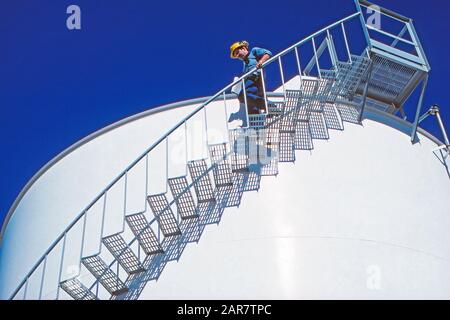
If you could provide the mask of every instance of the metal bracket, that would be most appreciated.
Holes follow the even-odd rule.
[[[444,157],[445,160],[447,158],[450,152],[450,144],[444,124],[440,115],[440,111],[439,106],[435,104],[431,106],[429,110],[419,118],[418,123],[420,123],[424,120],[429,116],[436,116],[441,132],[444,138],[444,144],[435,149],[433,149],[433,152],[444,149],[446,154]]]

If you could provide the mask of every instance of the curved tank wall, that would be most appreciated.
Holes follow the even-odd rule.
[[[178,263],[169,263],[157,282],[148,282],[140,299],[383,299],[450,298],[450,183],[447,169],[432,151],[437,146],[429,139],[420,134],[420,143],[411,146],[410,137],[391,127],[366,119],[361,126],[345,123],[345,131],[330,131],[330,139],[326,141],[314,140],[314,151],[296,151],[296,164],[281,164],[278,177],[263,177],[259,191],[244,194],[240,207],[226,209],[219,226],[208,226],[198,245],[189,245]],[[388,122],[390,118],[373,111],[367,113],[370,118]]]
[[[199,98],[162,107],[125,120],[87,138],[85,143],[70,148],[59,158],[53,160],[51,166],[36,179],[25,192],[3,228],[0,258],[0,298],[6,299],[52,243],[87,205],[122,171],[165,133],[204,102],[208,98]],[[192,141],[203,141],[202,132],[205,114],[202,112],[191,119],[189,130]],[[223,102],[211,102],[206,114],[209,122],[214,123],[215,117],[225,119]],[[204,151],[201,144],[191,146],[191,157],[200,156]],[[211,130],[210,135],[216,134],[218,140],[223,139],[224,134],[217,131]],[[237,99],[228,102],[228,108],[236,108]],[[157,189],[158,185],[151,185]]]
[[[437,144],[421,130],[419,143],[411,145],[409,138],[409,124],[371,108],[367,108],[363,127],[345,123],[344,131],[330,131],[330,141],[315,141],[312,153],[299,151],[295,165],[281,163],[279,176],[263,178],[260,191],[245,194],[239,209],[227,208],[219,228],[208,227],[198,246],[190,245],[179,262],[169,264],[157,284],[149,283],[140,298],[296,298],[403,297],[450,297],[449,236],[446,231],[450,225],[448,210],[450,195],[449,177],[447,169],[432,150]],[[198,106],[202,100],[181,103],[179,107],[149,113],[117,125],[67,153],[33,183],[18,204],[3,234],[0,261],[0,298],[7,298],[46,249],[64,229],[111,180],[165,132]],[[199,113],[185,129],[191,141],[204,141],[204,117],[208,117],[208,143],[218,143],[226,140],[226,127],[223,120],[240,111],[237,99],[229,99],[227,117],[222,102],[213,102],[204,113]],[[172,159],[179,159],[171,169],[170,175],[186,170],[184,158],[198,159],[205,155],[205,144],[188,143],[189,154],[174,154]],[[162,175],[153,177],[149,194],[163,191]],[[298,86],[295,78],[286,84],[286,88]],[[134,209],[137,213],[142,203],[135,203]],[[176,139],[167,143],[185,143]],[[227,125],[235,126],[235,120]]]

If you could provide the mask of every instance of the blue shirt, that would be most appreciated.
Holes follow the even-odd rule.
[[[258,62],[264,55],[265,54],[269,54],[267,55],[272,56],[272,54],[269,50],[261,48],[255,47],[250,50],[250,51],[247,57],[244,59],[243,64],[243,74],[244,74],[251,70],[255,68]]]

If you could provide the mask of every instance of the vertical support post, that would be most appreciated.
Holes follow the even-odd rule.
[[[405,24],[410,34],[412,41],[415,43],[415,47],[418,55],[422,60],[426,67],[429,72],[430,70],[430,66],[418,36],[414,26],[412,20],[411,20]]]
[[[187,126],[187,122],[185,119],[184,123],[185,139],[185,153],[186,151],[185,158],[185,169],[186,175],[188,170],[187,167],[189,157],[188,142],[188,133]]]
[[[83,227],[82,238],[80,252],[79,260],[78,269],[81,270],[81,261],[83,257],[84,246],[85,236],[86,226],[87,216],[87,212],[84,212]]]
[[[417,129],[419,118],[421,111],[423,103],[423,100],[427,85],[428,81],[428,73],[422,83],[422,85],[421,94],[417,106],[415,119],[413,124],[413,128],[411,134],[411,142],[414,143],[416,136]]]
[[[445,144],[448,146],[450,145],[450,143],[442,120],[440,115],[439,108],[436,113],[436,115],[441,131],[443,135]]]
[[[338,59],[334,44],[333,38],[330,32],[329,33],[329,29],[327,29],[327,45],[331,60],[334,67],[336,67]]]
[[[229,126],[228,121],[228,112],[226,100],[226,94],[224,90],[223,94],[224,108],[225,117],[225,121],[227,130],[227,141],[228,139]]]
[[[169,140],[169,136],[167,136],[166,139],[166,150],[165,154],[166,162],[165,174],[166,172],[165,187],[165,191],[167,194],[168,188],[169,170]]]
[[[282,86],[284,98],[286,101],[286,96],[285,83],[284,74],[282,64],[281,57],[282,56],[278,57],[278,59],[280,71],[281,78],[282,82]]]
[[[360,0],[354,0],[354,1],[357,11],[359,11],[360,15],[359,14],[361,24],[368,48],[370,49],[372,48],[369,34],[364,17],[359,1]]]
[[[296,60],[299,74],[300,80],[300,91],[302,87],[302,72],[300,58],[299,53],[297,48],[296,46],[294,50],[295,52]]]
[[[249,122],[248,107],[247,96],[246,92],[245,81],[246,80],[242,79],[242,89],[244,94],[244,98],[245,110],[247,124],[246,126],[247,128],[250,124]]]
[[[137,246],[138,250],[138,261],[141,262],[142,262],[141,259],[141,255],[140,250],[141,252],[140,245],[138,242]]]
[[[99,281],[96,281],[96,294],[95,295],[97,299],[99,295]]]
[[[261,80],[263,88],[264,101],[265,103],[266,113],[268,113],[269,112],[267,100],[266,89],[265,82],[264,69],[262,69],[261,72]],[[284,83],[283,86],[284,88]]]
[[[41,300],[42,296],[42,293],[44,281],[46,268],[47,260],[47,256],[49,255],[45,255],[43,269],[41,281],[39,295],[38,300]]]
[[[206,106],[203,107],[204,112],[204,116],[205,120],[204,119],[205,125],[205,144],[204,142],[203,147],[206,147],[206,155],[204,151],[203,154],[203,156],[208,157],[209,147],[208,129],[207,118]]]
[[[345,44],[349,61],[349,63],[352,63],[352,59],[350,50],[346,33],[344,23],[341,23],[342,30]]]
[[[26,279],[24,291],[23,300],[26,300],[28,288],[29,277],[26,278]],[[59,287],[59,282],[58,284],[58,289]]]
[[[125,172],[124,191],[124,199],[123,216],[123,222],[122,233],[125,229],[125,219],[127,211],[127,191],[128,175],[128,171]]]
[[[64,261],[65,249],[66,244],[67,232],[65,232],[64,235],[63,240],[63,244],[61,257],[61,261],[59,271],[57,287],[56,300],[60,299],[59,298],[60,286],[62,274]]]
[[[117,259],[116,262],[116,266],[117,264],[116,271],[117,276],[116,283],[116,290],[118,289],[119,285],[120,278],[119,271],[119,263]],[[122,252],[119,254],[119,258],[120,256]]]
[[[103,211],[102,216],[102,223],[101,227],[100,242],[98,251],[100,254],[102,245],[102,240],[104,232],[105,219],[106,211],[107,196],[107,192],[105,192],[104,197]]]
[[[316,66],[318,73],[320,79],[322,79],[321,73],[320,66],[317,53],[314,37],[312,39],[312,43],[313,47],[315,60],[316,62]]]
[[[362,103],[359,114],[358,119],[359,122],[362,122],[362,119],[364,111],[367,98],[367,96],[368,88],[371,77],[373,65],[372,61],[370,61],[370,63],[367,78],[366,83],[364,87],[363,98]]]
[[[149,176],[148,167],[148,158],[149,154],[147,152],[145,162],[146,162],[146,166],[145,179],[146,179],[145,186],[145,197],[144,201],[145,203],[144,212],[148,211],[147,210],[148,202],[147,204],[148,190],[148,180]]]

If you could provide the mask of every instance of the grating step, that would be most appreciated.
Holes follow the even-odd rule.
[[[302,91],[296,90],[286,90],[286,103],[283,110],[283,117],[279,120],[280,124],[279,126],[280,132],[295,132],[295,122],[298,117],[298,112],[302,105],[302,99],[303,95]]]
[[[331,103],[335,102],[340,93],[341,88],[341,84],[344,78],[343,77],[337,78],[337,72],[334,70],[321,70],[321,75],[323,79],[327,80],[330,84],[330,90],[327,101],[331,102]]]
[[[280,132],[279,156],[279,162],[294,162],[295,160],[295,143],[294,136],[295,132]]]
[[[174,215],[165,194],[160,194],[158,195],[152,195],[147,197],[148,202],[157,220],[163,234],[167,237],[178,235],[181,233]]]
[[[355,105],[348,104],[342,103],[336,103],[335,105],[341,117],[342,121],[343,121],[355,124],[360,124],[359,117],[360,111],[360,107]]]
[[[261,164],[261,176],[270,176],[278,174],[279,146],[280,138],[280,130],[279,132],[280,125],[280,121],[276,120],[272,120],[269,116],[268,118],[266,127],[263,133],[265,135],[264,144],[265,149],[262,153],[262,155],[259,155],[260,159],[259,160]]]
[[[327,127],[324,120],[323,113],[313,112],[312,111],[310,115],[309,126],[310,124],[311,137],[314,139],[318,139],[325,140],[329,139],[329,135]]]
[[[97,297],[76,278],[73,278],[60,283],[60,287],[75,300],[97,300]]]
[[[119,295],[129,291],[128,289],[120,279],[106,264],[99,256],[92,256],[81,259],[83,264],[94,276],[111,295]]]
[[[200,203],[204,202],[215,201],[214,194],[211,181],[208,172],[208,168],[205,160],[199,160],[195,161],[188,162],[188,166],[197,196],[197,202]]]
[[[343,130],[343,125],[340,119],[338,112],[335,107],[334,104],[328,103],[326,105],[325,103],[323,115],[325,122],[326,126],[328,129],[339,130]]]
[[[313,150],[313,142],[310,127],[309,121],[298,121],[297,123],[295,135],[294,140],[294,144],[295,150]]]
[[[133,233],[137,238],[140,245],[143,249],[146,255],[151,255],[163,252],[162,248],[155,234],[149,225],[143,213],[139,213],[127,216],[126,215],[126,220],[129,226]]]
[[[106,247],[123,268],[128,274],[133,274],[138,273],[144,271],[144,269],[138,258],[126,243],[124,239],[118,234],[114,234],[103,238],[102,241]]]
[[[232,173],[227,159],[227,153],[226,144],[218,144],[216,145],[210,145],[210,154],[211,160],[213,164],[213,174],[216,187],[217,188],[229,186],[233,185],[231,178]]]
[[[250,142],[249,129],[236,129],[229,131],[229,139],[231,148],[230,161],[232,172],[248,171],[249,162]]]
[[[181,176],[183,177],[172,178],[168,180],[169,186],[174,197],[178,212],[183,220],[198,217],[198,214],[195,207],[195,203],[191,192],[189,188],[186,176]]]

